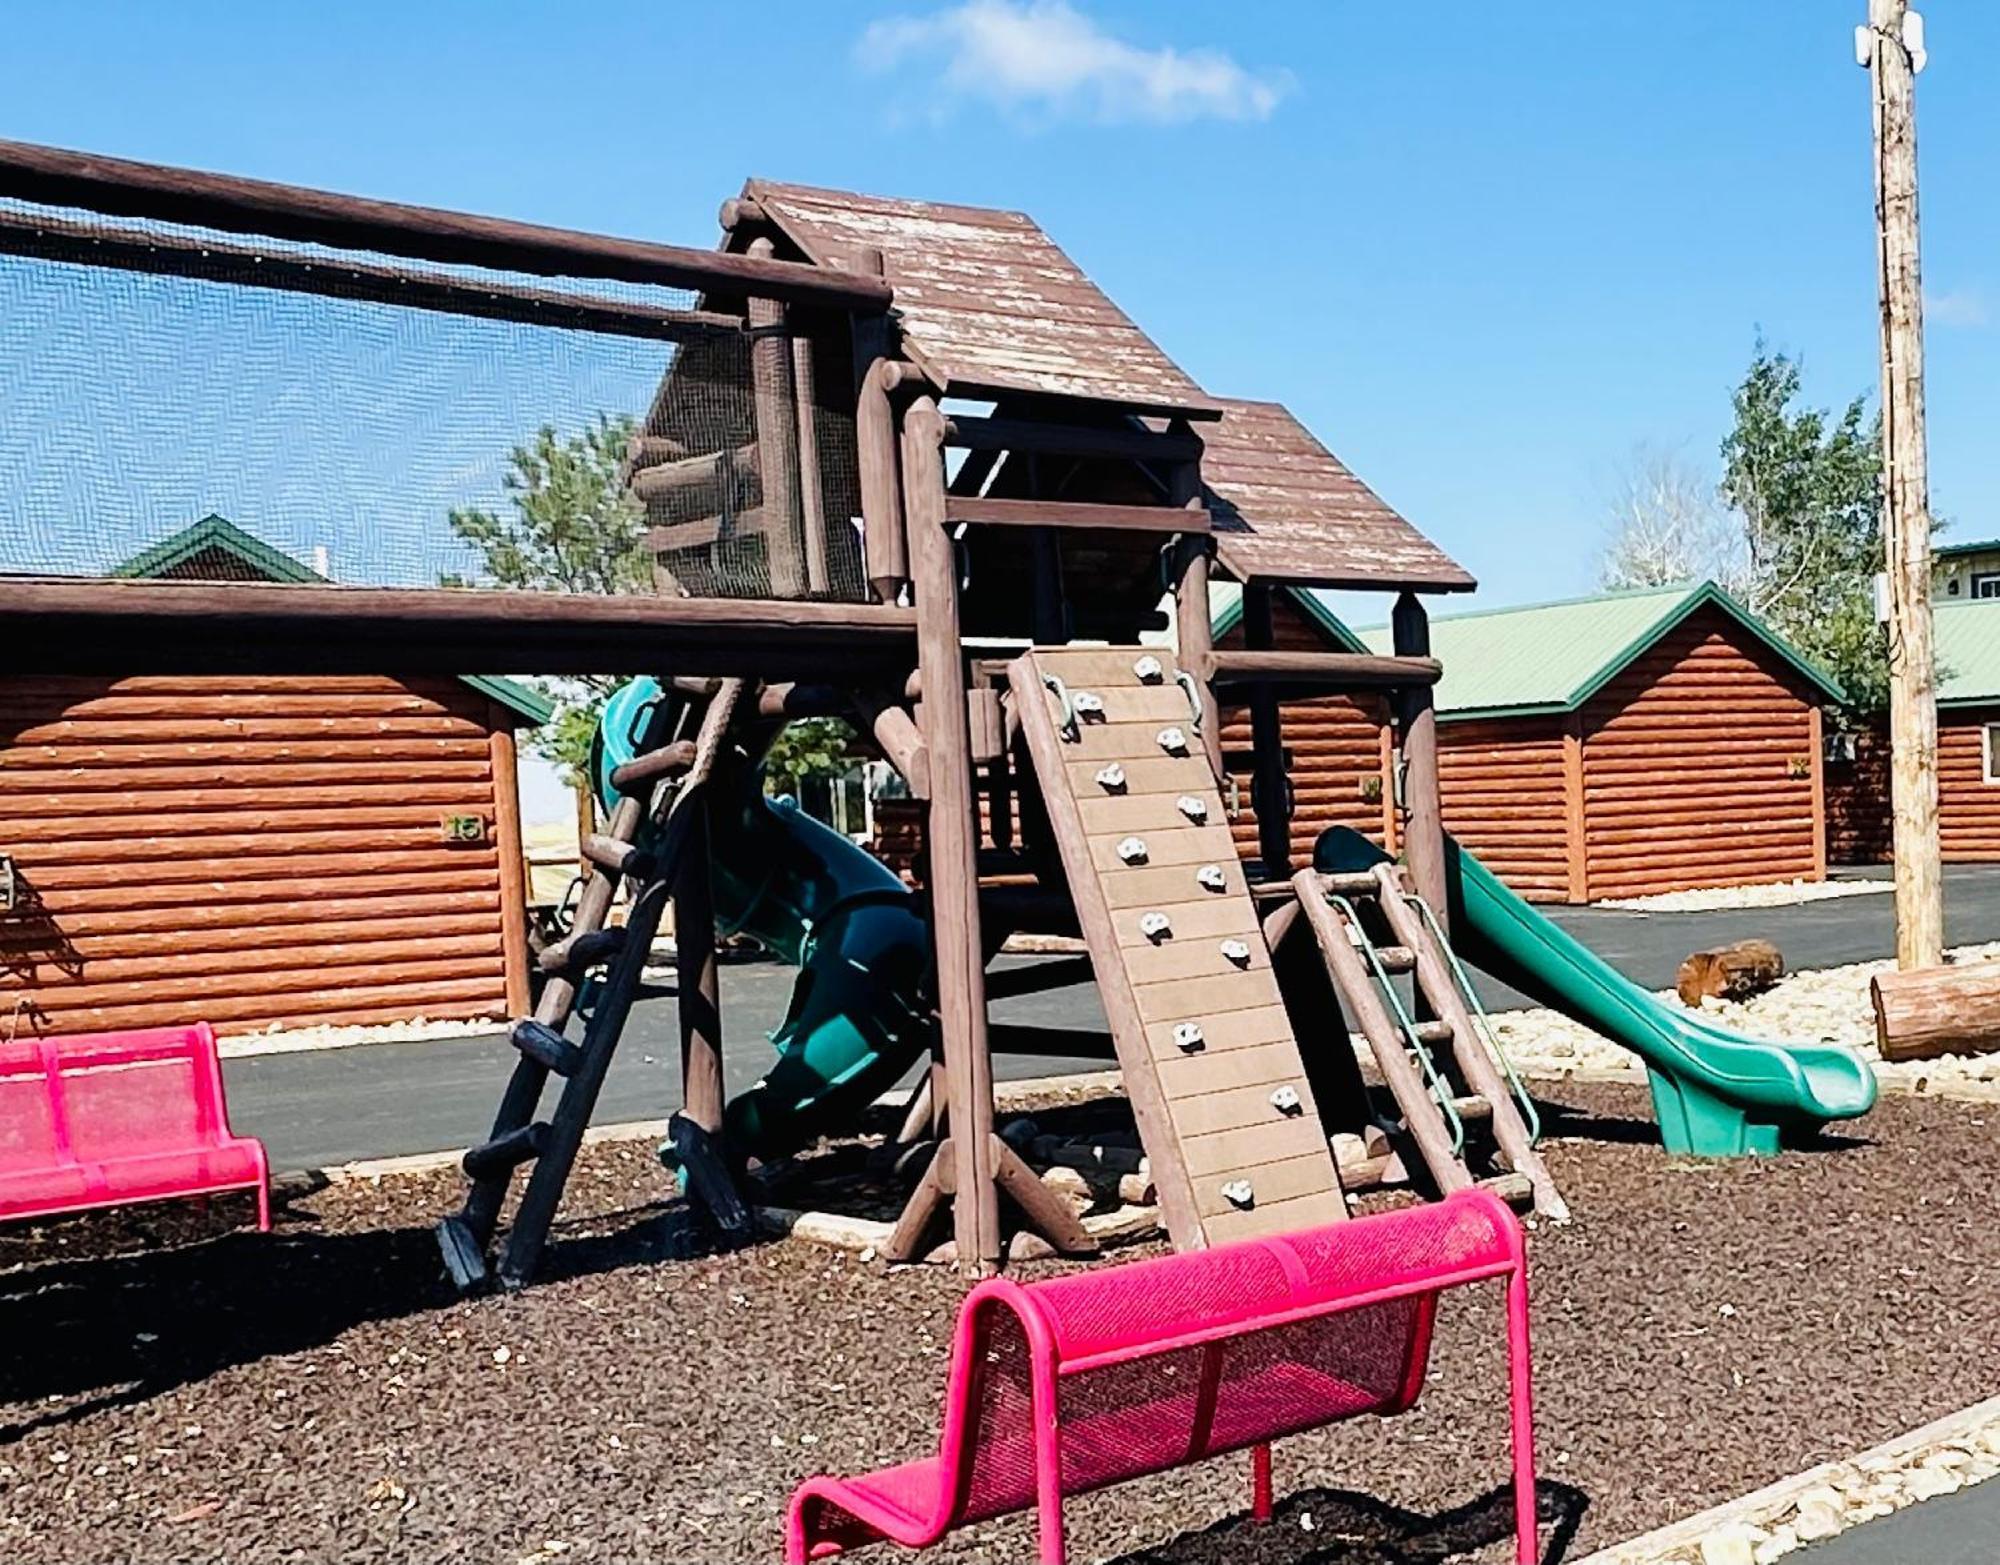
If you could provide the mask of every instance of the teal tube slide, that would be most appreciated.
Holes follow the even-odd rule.
[[[748,939],[799,970],[786,1017],[771,1037],[778,1058],[763,1077],[728,1103],[724,1132],[734,1153],[769,1161],[850,1120],[928,1050],[930,1031],[919,1003],[928,959],[928,934],[909,891],[887,867],[840,833],[804,814],[791,799],[767,799],[755,768],[720,777],[710,813],[713,896],[719,933]],[[609,773],[635,753],[647,710],[663,696],[656,681],[640,678],[621,687],[607,702],[593,754],[594,781],[607,809],[617,799]]]
[[[1854,1051],[1833,1045],[1787,1045],[1744,1038],[1646,992],[1504,886],[1473,856],[1449,841],[1452,944],[1462,959],[1540,1004],[1557,1011],[1638,1054],[1647,1065],[1655,1110],[1665,1148],[1675,1155],[1714,1157],[1769,1154],[1828,1121],[1864,1115],[1876,1100],[1876,1080],[1868,1064]],[[1344,827],[1323,834],[1315,849],[1315,866],[1323,871],[1361,870],[1386,857],[1373,843]]]

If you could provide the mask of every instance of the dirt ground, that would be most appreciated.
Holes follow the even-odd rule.
[[[808,1472],[852,1470],[922,1454],[933,1442],[958,1281],[932,1268],[898,1271],[793,1240],[694,1261],[669,1259],[681,1226],[648,1146],[594,1149],[544,1284],[518,1296],[458,1302],[442,1281],[429,1226],[459,1195],[455,1173],[331,1187],[287,1202],[275,1234],[201,1235],[189,1214],[130,1214],[8,1234],[0,1244],[0,1546],[8,1560],[775,1560],[787,1493]],[[1540,1461],[1551,1559],[1578,1555],[2000,1391],[2000,1223],[1995,1224],[2000,1138],[1980,1105],[1892,1100],[1813,1150],[1753,1164],[1672,1163],[1654,1146],[1643,1094],[1625,1088],[1558,1087],[1551,1160],[1578,1219],[1532,1238]],[[1279,1523],[1246,1528],[1247,1462],[1229,1459],[1074,1502],[1071,1558],[1180,1565],[1299,1565],[1502,1557],[1507,1529],[1503,1349],[1498,1299],[1481,1289],[1442,1308],[1431,1381],[1417,1412],[1289,1441],[1278,1449]],[[1009,1521],[976,1529],[933,1557],[985,1561],[1034,1557],[1029,1527]]]

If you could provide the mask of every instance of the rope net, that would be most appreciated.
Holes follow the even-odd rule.
[[[865,599],[858,535],[851,338],[846,314],[614,281],[520,275],[0,199],[0,574],[334,582],[387,587],[498,586],[581,592]]]

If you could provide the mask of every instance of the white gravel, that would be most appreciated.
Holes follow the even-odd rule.
[[[1894,890],[1891,880],[1799,880],[1738,887],[1698,889],[1627,898],[1606,898],[1591,905],[1601,908],[1645,912],[1683,912],[1780,907],[1847,897],[1890,893]]]
[[[1872,975],[1893,969],[1894,963],[1886,960],[1792,974],[1768,991],[1745,1002],[1705,1001],[1702,1010],[1720,1025],[1750,1037],[1785,1043],[1837,1043],[1855,1048],[1873,1064],[1885,1090],[1953,1097],[2000,1099],[2000,1054],[1895,1062],[1882,1061],[1875,1046],[1873,1013],[1867,988]],[[1492,1018],[1497,1038],[1523,1076],[1642,1079],[1643,1063],[1636,1055],[1551,1010],[1533,1009],[1496,1013]],[[2000,959],[2000,942],[1958,948],[1952,954],[1960,962]],[[1671,989],[1658,994],[1669,1005],[1680,1004]]]
[[[330,1025],[268,1030],[262,1033],[222,1037],[218,1042],[218,1054],[225,1059],[343,1048],[374,1044],[434,1040],[491,1032],[505,1024],[497,1019],[437,1020],[418,1017],[392,1023],[365,1025]]]

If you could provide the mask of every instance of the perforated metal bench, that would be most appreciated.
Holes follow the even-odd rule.
[[[1044,1565],[1064,1562],[1064,1498],[1246,1447],[1252,1452],[1253,1516],[1266,1520],[1271,1512],[1270,1441],[1358,1415],[1399,1413],[1415,1403],[1426,1373],[1436,1299],[1443,1289],[1501,1278],[1505,1286],[1517,1557],[1525,1565],[1537,1559],[1525,1257],[1520,1224],[1503,1202],[1487,1191],[1465,1189],[1439,1203],[1024,1285],[1002,1278],[980,1284],[960,1310],[938,1455],[851,1479],[813,1478],[796,1490],[787,1521],[787,1559],[794,1565],[878,1540],[927,1547],[958,1526],[1034,1507]]]
[[[261,1142],[230,1131],[214,1032],[206,1022],[192,1026],[29,1040],[0,1045],[0,1220],[27,1219],[124,1204],[256,1189],[260,1231],[270,1228],[267,1157]]]

